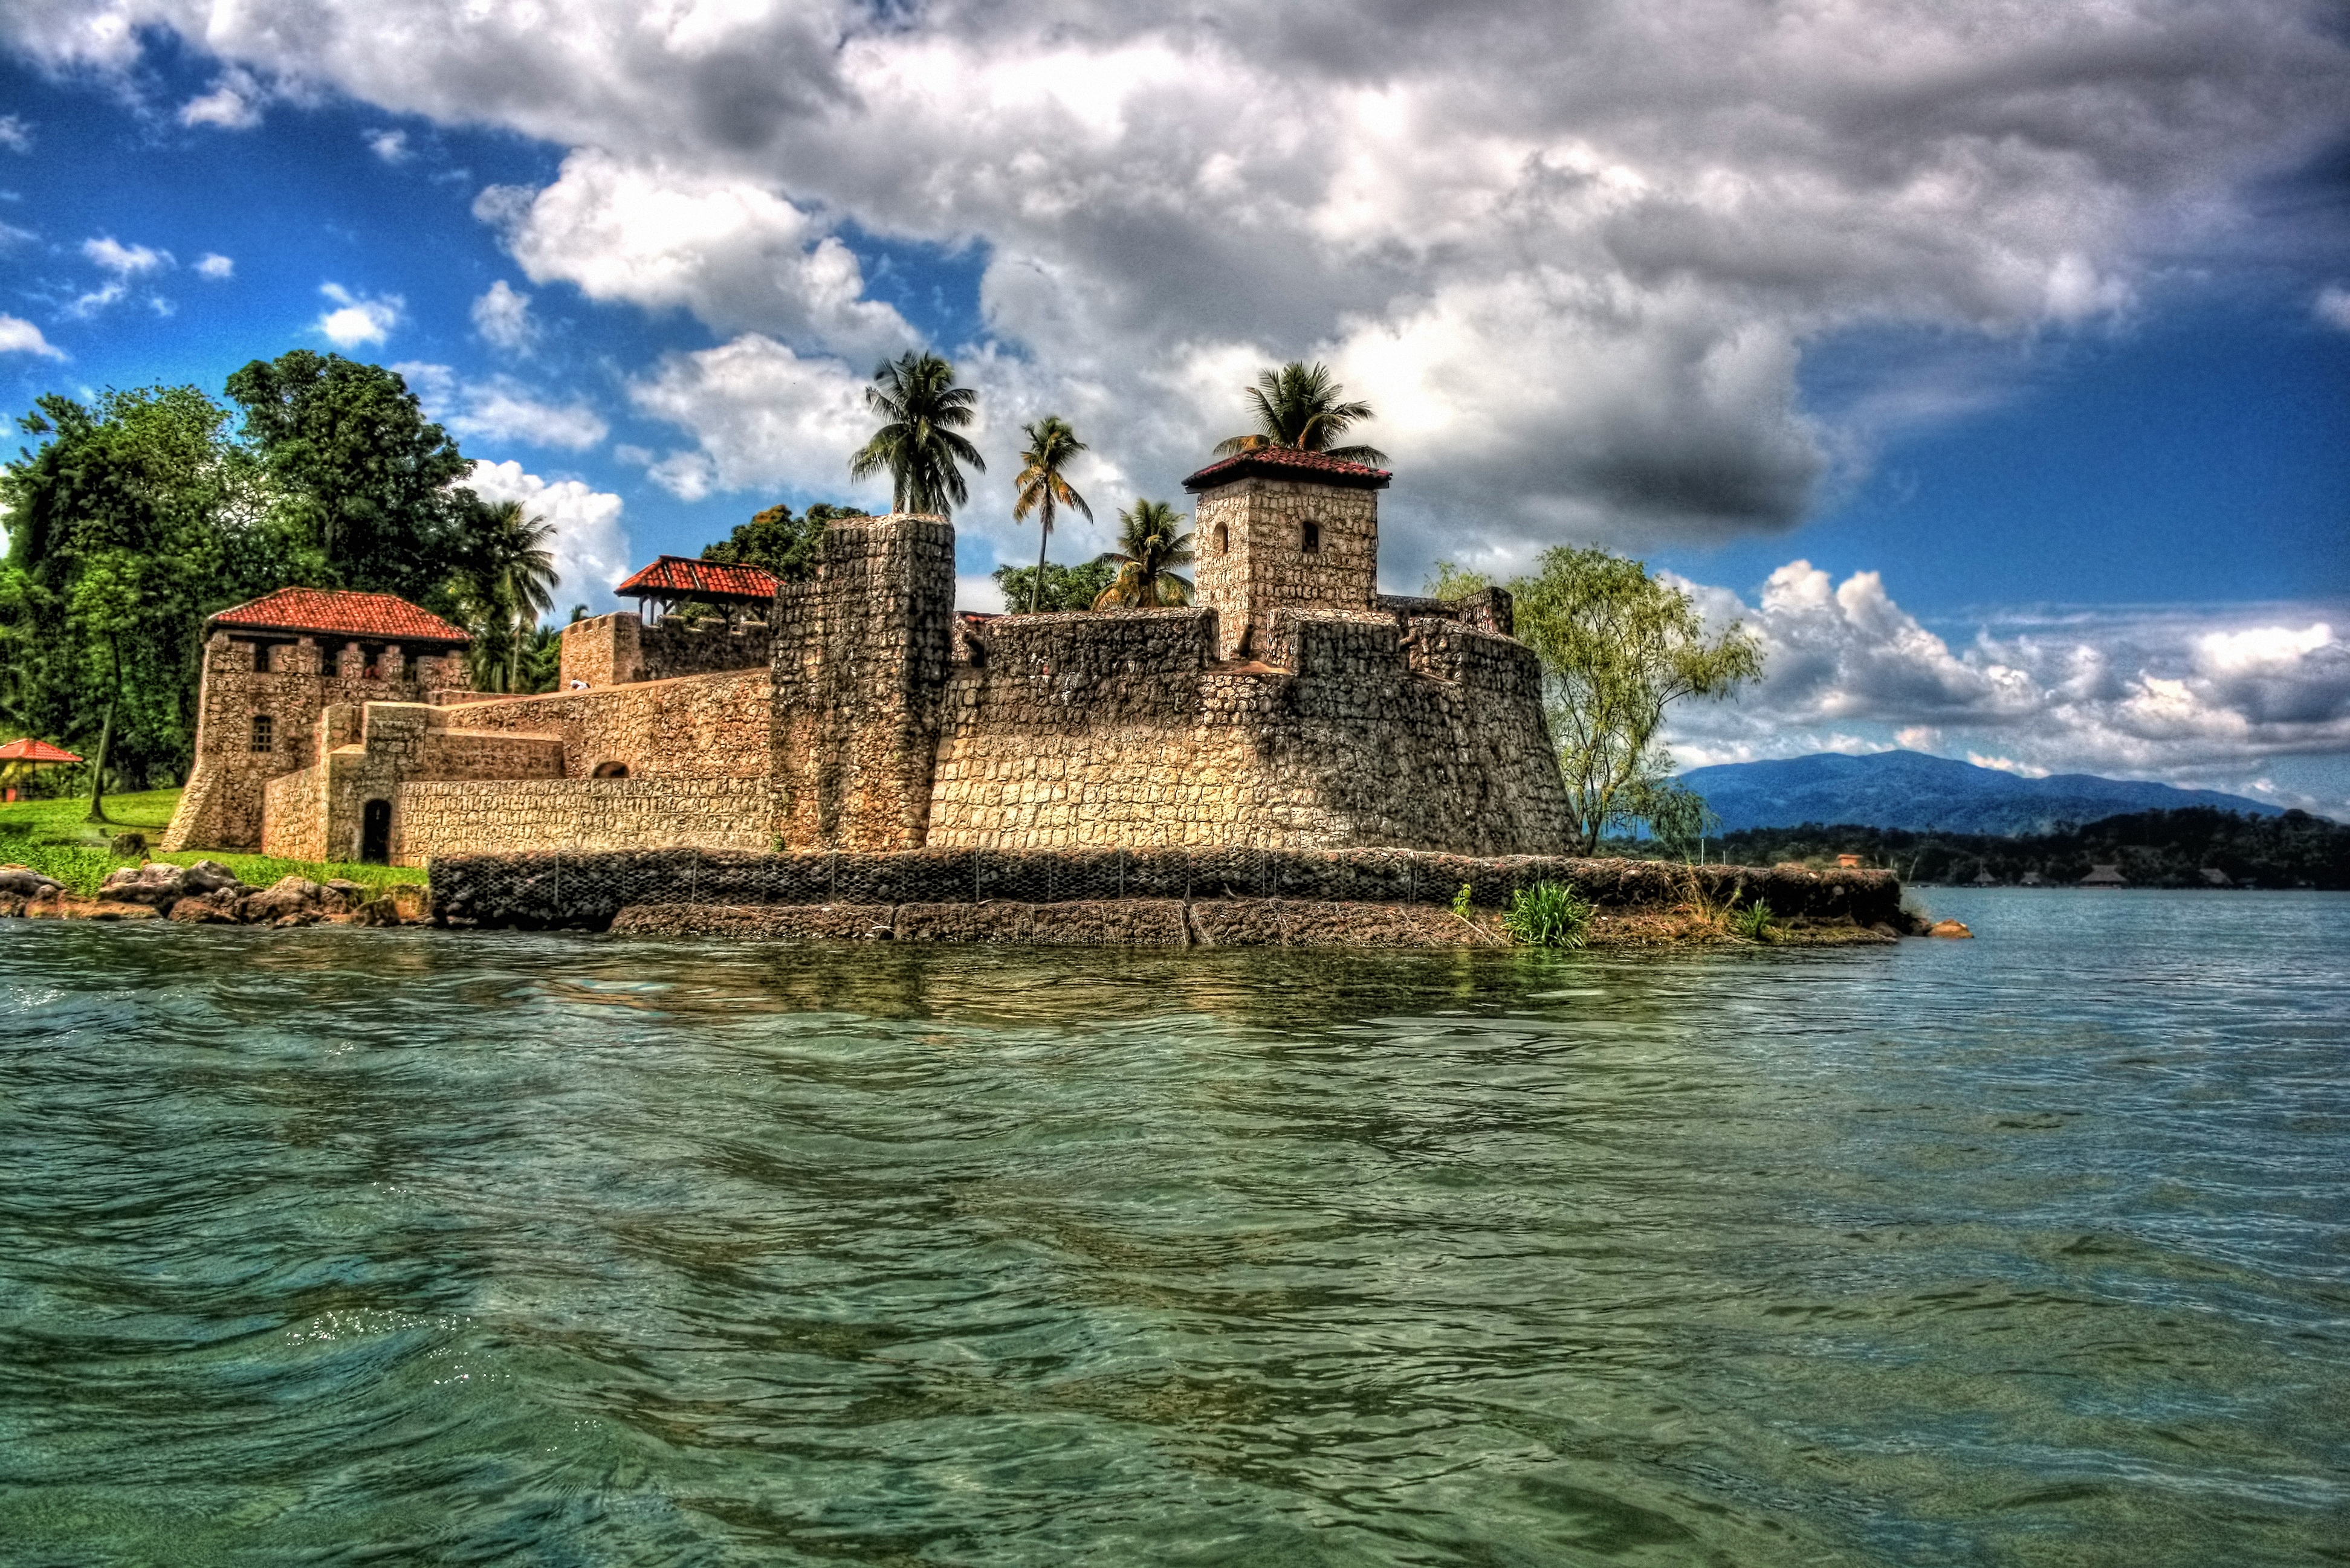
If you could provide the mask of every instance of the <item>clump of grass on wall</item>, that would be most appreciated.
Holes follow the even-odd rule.
[[[1731,934],[1749,940],[1759,941],[1768,940],[1774,915],[1767,901],[1757,900],[1752,903],[1729,911],[1725,919],[1726,927]]]
[[[1503,916],[1503,925],[1514,942],[1523,945],[1573,949],[1584,946],[1596,909],[1569,885],[1545,881],[1514,891]]]

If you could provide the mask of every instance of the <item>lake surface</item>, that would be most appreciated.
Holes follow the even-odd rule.
[[[574,937],[0,925],[0,1561],[11,1564],[284,1563],[1200,1564],[2306,1564],[2350,1558],[2350,897],[1934,890],[1981,939],[1877,950],[1634,956],[739,947]]]

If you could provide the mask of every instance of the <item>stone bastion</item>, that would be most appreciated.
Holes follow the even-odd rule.
[[[952,526],[926,515],[844,519],[827,528],[812,577],[781,583],[772,604],[733,607],[722,621],[618,612],[566,628],[560,691],[502,698],[457,690],[455,655],[421,665],[350,647],[330,660],[328,632],[283,626],[268,674],[231,627],[208,637],[197,768],[169,847],[258,849],[291,858],[413,864],[475,853],[577,854],[660,849],[841,852],[1373,848],[1496,856],[1558,854],[1568,844],[1568,811],[1543,717],[1537,659],[1513,635],[1508,595],[1493,589],[1457,604],[1382,596],[1376,589],[1377,496],[1386,473],[1308,454],[1257,453],[1226,461],[1186,481],[1200,495],[1197,607],[1030,616],[958,613]],[[303,589],[295,598],[333,609],[347,597]]]

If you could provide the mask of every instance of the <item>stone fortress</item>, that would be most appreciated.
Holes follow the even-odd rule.
[[[783,583],[756,569],[664,557],[620,587],[641,606],[566,628],[558,691],[512,698],[466,691],[462,630],[389,596],[288,589],[213,618],[206,643],[195,765],[165,848],[258,849],[285,858],[411,863],[479,852],[1155,848],[1419,849],[1485,857],[1564,853],[1568,812],[1541,710],[1537,659],[1513,634],[1509,596],[1492,589],[1456,603],[1383,596],[1377,591],[1378,500],[1388,472],[1300,451],[1261,448],[1195,472],[1196,607],[1008,617],[956,612],[953,529],[938,517],[901,515],[833,523],[814,580]],[[722,613],[662,616],[656,607],[691,602]]]

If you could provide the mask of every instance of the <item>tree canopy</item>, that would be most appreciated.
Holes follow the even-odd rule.
[[[242,438],[269,480],[272,518],[306,579],[317,586],[391,593],[443,610],[448,567],[472,519],[466,494],[457,486],[471,466],[447,431],[429,421],[399,374],[385,368],[299,348],[270,360],[253,360],[227,379],[226,393],[244,411]]]
[[[976,392],[955,384],[953,365],[939,356],[910,350],[896,360],[879,364],[865,396],[868,408],[884,416],[885,422],[850,460],[850,478],[862,479],[886,471],[892,478],[893,511],[951,516],[954,507],[968,500],[963,465],[983,472],[986,465],[978,449],[960,432],[975,418]]]
[[[1022,427],[1031,444],[1021,455],[1024,466],[1014,481],[1015,500],[1013,514],[1015,522],[1036,514],[1041,529],[1036,585],[1042,584],[1046,551],[1057,508],[1066,505],[1092,520],[1089,503],[1067,483],[1064,472],[1068,462],[1089,449],[1058,415],[1048,415]]]
[[[1659,831],[1689,837],[1704,829],[1702,801],[1679,799],[1664,782],[1674,767],[1669,752],[1658,738],[1669,704],[1689,698],[1722,699],[1762,676],[1762,650],[1753,637],[1737,623],[1709,639],[1697,608],[1680,589],[1649,574],[1644,564],[1598,548],[1560,547],[1544,551],[1534,572],[1505,585],[1514,599],[1515,631],[1542,661],[1544,704],[1581,853],[1595,853],[1604,832],[1657,812]],[[1456,597],[1487,586],[1484,577],[1440,562],[1434,587],[1440,597]]]
[[[821,556],[821,542],[825,528],[836,520],[870,515],[859,508],[820,503],[810,505],[803,515],[795,517],[787,504],[779,504],[756,513],[749,521],[735,527],[727,539],[704,546],[700,558],[712,563],[758,566],[786,581],[813,580]]]
[[[1378,466],[1388,461],[1385,452],[1366,443],[1339,444],[1352,426],[1377,418],[1368,403],[1343,400],[1344,390],[1324,365],[1293,361],[1278,369],[1261,371],[1254,386],[1244,389],[1244,396],[1256,424],[1256,430],[1225,439],[1213,449],[1221,456],[1271,446],[1324,453],[1346,461]]]
[[[1174,569],[1193,561],[1192,534],[1181,527],[1186,518],[1169,504],[1139,498],[1132,507],[1120,513],[1121,532],[1118,547],[1099,558],[1116,568],[1116,576],[1093,607],[1100,609],[1173,607],[1189,605],[1193,585]]]

